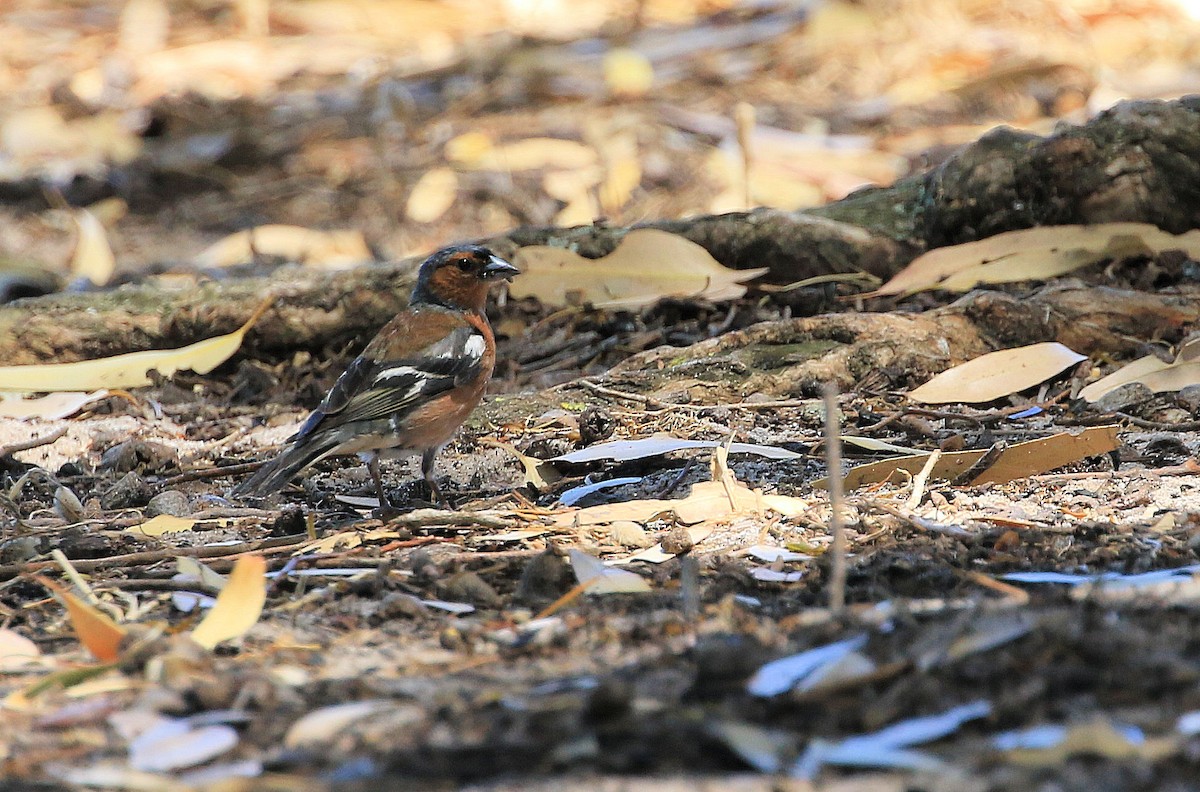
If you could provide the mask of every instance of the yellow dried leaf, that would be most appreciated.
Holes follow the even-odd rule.
[[[123,55],[133,58],[160,51],[165,48],[168,38],[170,23],[170,14],[163,0],[127,0],[119,19],[117,48]]]
[[[153,384],[147,372],[154,370],[169,377],[179,370],[189,369],[199,374],[207,374],[232,356],[240,346],[246,333],[274,300],[268,297],[256,310],[243,326],[234,332],[175,349],[144,351],[79,362],[0,367],[0,391],[32,392],[81,391],[103,388],[117,389],[139,387]]]
[[[589,193],[583,193],[567,203],[555,216],[554,223],[560,227],[569,227],[589,225],[598,217],[599,213],[594,201]]]
[[[213,607],[191,634],[192,639],[201,646],[211,650],[224,641],[240,637],[256,624],[261,614],[266,598],[266,561],[261,555],[245,555],[238,558],[226,584],[219,594]]]
[[[351,530],[338,532],[304,544],[293,553],[293,555],[328,554],[340,550],[352,549],[360,546],[363,542],[363,537],[360,532]],[[378,505],[377,500],[374,505]]]
[[[254,262],[255,255],[276,257],[327,269],[344,269],[371,262],[374,258],[361,232],[356,230],[337,230],[323,231],[290,225],[264,225],[232,234],[215,243],[195,257],[194,262],[201,267],[223,267]]]
[[[473,138],[465,143],[453,141],[447,145],[446,157],[458,167],[477,170],[514,171],[549,169],[571,170],[588,168],[597,165],[599,161],[598,153],[590,147],[576,141],[554,138],[531,138],[483,148],[480,142]]]
[[[1200,258],[1200,229],[1176,236],[1147,223],[1105,223],[1093,225],[1048,226],[999,234],[982,240],[936,249],[921,255],[879,289],[864,296],[906,295],[929,289],[966,291],[982,283],[1003,283],[1052,278],[1104,260],[1116,260],[1180,249],[1194,259]]]
[[[97,217],[87,210],[77,210],[74,215],[78,235],[69,270],[73,276],[87,279],[97,286],[103,286],[110,281],[115,270],[115,257],[109,243],[104,226]]]
[[[164,514],[159,514],[147,521],[127,529],[128,533],[151,537],[158,537],[170,533],[190,531],[198,521],[193,519]],[[217,523],[223,523],[228,521],[219,519],[211,521]]]
[[[549,171],[544,175],[542,180],[543,188],[547,195],[562,201],[569,202],[577,200],[580,196],[587,197],[590,193],[590,189],[601,183],[602,173],[599,167],[580,170],[558,171]]]
[[[654,69],[649,59],[641,53],[627,48],[614,48],[605,55],[603,62],[604,79],[609,91],[612,95],[620,97],[642,97],[652,88],[654,80]]]
[[[43,576],[35,576],[36,580],[52,592],[66,607],[73,628],[80,641],[96,659],[104,663],[115,662],[119,656],[120,645],[126,634],[125,629],[116,623],[108,616],[91,605],[85,602],[57,583]]]
[[[942,372],[912,391],[908,397],[914,401],[930,404],[951,403],[975,403],[988,402],[1035,386],[1087,358],[1057,342],[1045,342],[1027,346],[991,352]]]
[[[430,223],[436,221],[452,206],[456,198],[458,189],[458,178],[454,171],[445,167],[433,169],[423,174],[414,186],[409,196],[406,206],[406,216],[415,223]]]
[[[444,148],[444,156],[450,162],[462,167],[471,168],[493,149],[494,144],[490,136],[482,132],[475,131],[458,135],[447,142]]]
[[[119,197],[114,196],[97,201],[87,206],[86,210],[96,217],[106,228],[110,228],[128,215],[128,203]]]
[[[653,229],[638,229],[628,233],[615,251],[600,259],[586,259],[567,249],[530,245],[517,251],[514,262],[525,274],[509,287],[513,297],[536,297],[545,304],[557,306],[585,302],[601,308],[638,307],[651,304],[663,297],[692,297],[716,301],[740,298],[747,289],[742,283],[762,275],[768,269],[734,270],[723,267],[702,247],[680,236]]]
[[[514,456],[522,465],[525,477],[525,485],[534,487],[538,491],[545,492],[555,483],[561,479],[562,475],[549,460],[543,460],[523,454],[509,443],[484,438],[481,442],[504,450]]]
[[[602,210],[608,213],[615,213],[629,201],[634,191],[640,184],[642,175],[641,165],[635,154],[621,157],[609,163],[604,180],[599,189],[599,198]]]

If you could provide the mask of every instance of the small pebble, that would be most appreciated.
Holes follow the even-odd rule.
[[[551,550],[547,550],[532,558],[525,566],[520,576],[515,597],[520,602],[540,602],[553,600],[570,589],[574,579],[571,569],[563,557]]]
[[[193,513],[188,497],[183,493],[177,490],[166,490],[151,498],[146,509],[147,516],[166,515],[180,517],[186,517]]]
[[[100,496],[100,502],[103,509],[112,510],[141,507],[147,504],[151,497],[151,488],[137,473],[129,472]]]
[[[453,576],[440,586],[440,595],[443,599],[453,602],[465,602],[486,608],[497,608],[501,606],[502,600],[494,588],[474,572],[464,571]]]
[[[660,537],[660,542],[664,552],[675,555],[680,555],[688,552],[694,547],[694,543],[687,529],[681,526],[677,526],[665,532]]]

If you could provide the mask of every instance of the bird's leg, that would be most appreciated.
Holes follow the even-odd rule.
[[[366,460],[369,472],[373,481],[379,504],[379,509],[387,509],[390,505],[383,486],[380,468],[379,454],[371,453]]]
[[[448,509],[449,505],[434,478],[434,463],[439,448],[431,448],[425,450],[422,455],[421,468],[424,479],[429,488],[432,499],[441,507]]]

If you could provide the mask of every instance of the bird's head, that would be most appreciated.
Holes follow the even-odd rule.
[[[417,282],[410,299],[411,304],[433,304],[465,310],[481,311],[485,305],[488,289],[494,281],[510,279],[521,271],[484,247],[475,245],[456,245],[439,250],[424,261],[419,269]]]

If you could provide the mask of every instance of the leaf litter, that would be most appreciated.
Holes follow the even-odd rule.
[[[909,474],[920,474],[936,448],[959,466],[930,476],[918,501],[898,466],[843,504],[849,540],[848,611],[834,615],[826,606],[829,501],[810,489],[822,458],[739,458],[716,476],[675,457],[605,458],[589,462],[621,489],[590,491],[588,504],[627,503],[659,562],[628,561],[631,550],[597,525],[555,525],[573,477],[527,489],[513,461],[472,444],[489,433],[539,461],[597,445],[582,439],[582,406],[562,407],[574,420],[546,430],[491,409],[442,455],[448,490],[498,521],[385,522],[337,500],[366,489],[350,470],[326,465],[284,495],[287,508],[238,509],[219,499],[232,479],[187,478],[255,456],[246,428],[311,406],[332,375],[306,351],[153,382],[127,399],[100,399],[72,423],[47,413],[5,430],[5,466],[40,464],[61,482],[32,475],[17,490],[0,535],[0,615],[41,657],[29,670],[4,675],[3,771],[77,782],[166,789],[271,773],[296,787],[323,778],[477,779],[652,768],[660,785],[673,773],[798,772],[845,757],[948,773],[961,768],[1027,789],[1045,781],[1009,755],[980,752],[978,735],[1042,723],[1045,711],[1100,713],[1125,743],[1082,720],[1074,747],[1027,765],[1046,773],[1082,754],[1090,786],[1120,788],[1121,761],[1178,782],[1188,763],[1137,752],[1131,722],[1152,742],[1195,707],[1174,681],[1190,678],[1189,641],[1198,627],[1184,588],[1190,572],[1124,589],[1153,597],[1105,600],[1086,582],[1069,590],[1003,580],[1008,572],[1139,575],[1195,561],[1194,443],[1185,431],[1125,425],[1119,434],[1068,435],[1074,420],[1112,420],[1037,397],[1039,405],[913,412],[870,370],[842,400],[848,427],[875,453],[921,453]],[[977,101],[1004,64],[991,49],[998,29],[1020,45],[1052,39],[1055,64],[1078,55],[1080,35],[1106,28],[1129,47],[1090,47],[1090,73],[1135,76],[1187,26],[1147,5],[1117,14],[1083,14],[1067,36],[1030,6],[945,13],[936,27],[904,5],[824,3],[803,19],[764,8],[674,30],[689,43],[673,55],[657,25],[679,25],[684,9],[645,4],[646,29],[586,43],[542,43],[532,76],[476,40],[471,71],[429,31],[448,25],[455,36],[502,27],[485,10],[438,6],[423,25],[393,24],[412,4],[396,3],[365,29],[331,3],[275,6],[255,24],[253,3],[211,41],[181,45],[197,22],[152,0],[135,0],[120,23],[129,72],[118,81],[85,54],[110,51],[101,20],[64,47],[17,28],[5,55],[61,71],[67,105],[5,113],[6,171],[79,183],[146,150],[189,175],[257,153],[218,128],[177,133],[172,96],[239,97],[249,106],[291,77],[316,81],[322,68],[405,58],[394,72],[358,73],[372,120],[338,110],[346,139],[292,117],[297,138],[270,153],[269,189],[239,183],[234,206],[179,205],[173,180],[163,212],[210,218],[204,230],[172,231],[139,209],[112,226],[93,203],[126,276],[144,261],[184,261],[251,215],[279,217],[299,229],[371,227],[387,249],[404,253],[521,224],[678,216],[769,195],[774,205],[816,203],[899,173],[928,147],[978,138],[981,126],[881,132],[855,115],[900,106],[920,120],[923,102]],[[645,409],[609,403],[617,439],[668,434],[713,445],[735,438],[764,447],[814,445],[813,410],[753,407],[765,395],[800,401],[804,393],[754,385],[719,389],[746,361],[736,356],[694,366],[695,382],[669,383],[628,366],[604,384],[653,394]],[[746,284],[666,286],[661,280],[611,313],[582,310],[547,322],[571,344],[617,339],[609,358],[549,354],[543,385],[595,373],[639,350],[698,342],[780,314],[776,297],[745,299]],[[935,286],[1045,278],[1050,268],[1186,248],[1187,240],[1101,227],[1050,230],[1073,251],[1060,256],[1013,239]],[[780,128],[820,107],[841,107],[833,128],[777,129],[729,117],[722,102],[694,102],[694,53],[713,47],[700,76],[714,86],[748,68],[763,43],[806,54],[764,92],[747,82],[745,102]],[[22,574],[67,574],[44,554],[59,546],[100,605],[77,598],[128,631],[120,667],[85,665],[59,604]],[[190,637],[202,614],[171,611],[179,587],[215,595],[246,552],[264,554],[263,611],[251,628],[224,617],[216,652],[203,651]],[[750,699],[745,684],[765,662],[866,632],[871,641],[810,677],[835,684],[788,691],[783,708]],[[635,574],[649,592],[573,599],[536,618],[580,584],[565,559],[574,549],[606,570]],[[170,488],[207,501],[190,529],[141,538],[134,531],[153,517],[144,498]],[[143,457],[116,471],[98,461],[133,426],[176,448],[182,467],[165,472]],[[601,100],[585,116],[634,115],[635,140],[614,146],[564,118],[560,109],[591,89]],[[181,754],[149,740],[150,771],[131,766],[129,744],[161,717],[183,722]],[[71,230],[39,235],[17,216],[12,226],[56,264],[68,262]],[[322,256],[269,246],[263,236],[228,262],[275,256],[317,265]],[[608,292],[558,280],[547,303],[609,299]],[[294,723],[333,708],[296,753],[279,750]],[[296,163],[318,163],[337,202],[314,200]],[[516,332],[553,314],[510,303],[502,315]],[[132,107],[153,96],[167,135],[141,128]],[[550,124],[510,105],[512,95],[542,98],[557,116]],[[363,223],[344,212],[362,196],[395,208]],[[953,53],[931,56],[920,31],[948,26]],[[700,484],[719,484],[714,507],[680,515]],[[1181,400],[1138,415],[1171,428],[1183,420]],[[976,481],[1008,450],[1036,440],[1013,458],[1001,481]],[[110,489],[131,472],[146,486],[120,507]],[[59,491],[77,493],[82,525],[53,509]],[[996,721],[965,721],[980,690],[990,698]],[[426,136],[420,120],[427,94],[439,96],[438,127]],[[254,117],[255,145],[274,146],[275,121]],[[561,19],[536,10],[524,23],[536,35]],[[65,426],[70,432],[50,446],[17,448]],[[355,31],[313,48],[312,29]],[[854,98],[830,92],[851,64]],[[1008,389],[995,400],[1044,384],[1013,377]],[[397,500],[420,497],[396,470]],[[794,510],[766,507],[771,496],[804,502]],[[776,108],[772,95],[803,97],[808,104]],[[139,715],[139,729],[119,728],[118,712]],[[571,14],[567,30],[590,30],[584,14]],[[896,62],[897,39],[919,55]],[[1119,438],[1120,467],[1102,450]],[[946,735],[936,748],[916,750],[928,736]]]

